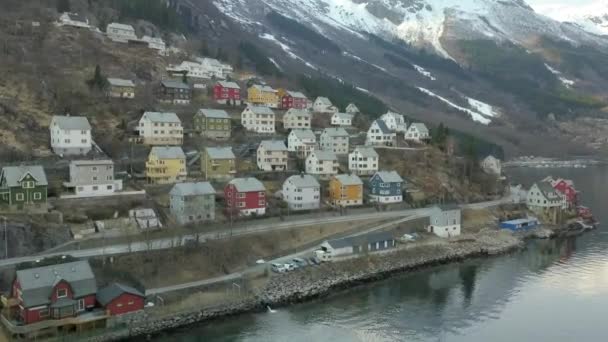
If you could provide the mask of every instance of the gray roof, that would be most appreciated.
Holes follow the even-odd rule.
[[[185,159],[186,157],[181,147],[177,146],[154,146],[151,150],[150,154],[154,154],[160,159]]]
[[[347,107],[346,106],[346,110],[348,110],[359,111],[358,107],[353,103],[349,103]]]
[[[266,190],[263,184],[259,180],[255,178],[250,177],[248,178],[237,178],[230,181],[229,184],[233,184],[238,192],[245,192],[264,191]]]
[[[265,140],[260,143],[260,147],[262,146],[268,151],[287,151],[287,147],[286,147],[284,142],[283,141],[273,140]]]
[[[130,25],[126,24],[118,23],[114,22],[107,25],[107,29],[111,28],[115,28],[125,30],[133,30],[134,32],[134,27]]]
[[[237,83],[228,81],[218,81],[217,83],[221,85],[222,87],[227,88],[240,89],[239,85]]]
[[[390,183],[403,182],[403,178],[395,171],[378,171],[372,178],[376,176],[376,175],[379,176],[382,181],[386,183]]]
[[[177,115],[176,113],[170,112],[145,112],[143,115],[151,121],[153,122],[174,123],[181,123],[181,121]]]
[[[364,157],[369,158],[378,158],[378,155],[374,148],[370,147],[362,146],[358,146],[354,149],[357,151]]]
[[[165,80],[161,81],[161,84],[167,88],[173,88],[190,89],[190,86],[179,80]]]
[[[52,123],[58,125],[61,129],[66,130],[91,130],[91,126],[87,118],[83,116],[63,116],[55,115],[52,119]]]
[[[456,210],[460,211],[461,209],[461,207],[457,204],[442,204],[444,205],[439,205],[435,206],[435,208],[443,212],[448,211],[452,211]]]
[[[208,118],[226,119],[230,119],[230,117],[228,114],[225,110],[211,109],[200,109],[198,113],[200,115],[202,115]]]
[[[375,120],[379,128],[383,134],[391,134],[392,132],[387,126],[385,122],[383,120],[377,119],[379,120]]]
[[[236,158],[232,150],[232,147],[206,147],[205,149],[208,156],[212,159],[234,159]]]
[[[102,159],[98,160],[74,160],[69,163],[77,166],[82,165],[114,165],[113,161],[109,159]]]
[[[265,85],[256,85],[258,84],[254,85],[253,84],[252,88],[255,88],[260,90],[264,92],[276,92],[278,91],[269,86]]]
[[[325,128],[323,132],[325,134],[326,134],[331,137],[348,137],[349,135],[347,131],[343,128]]]
[[[333,114],[333,116],[335,116],[339,118],[339,119],[343,119],[352,120],[354,117],[354,115],[352,114],[338,112]]]
[[[9,166],[3,167],[2,172],[2,176],[6,179],[6,183],[8,187],[12,187],[19,186],[21,181],[25,175],[29,174],[35,179],[36,179],[39,185],[48,185],[48,183],[45,172],[42,166],[35,165],[37,166]]]
[[[108,82],[113,86],[130,87],[135,87],[135,85],[133,81],[131,80],[115,78],[107,78]]]
[[[343,185],[362,185],[363,183],[359,177],[355,175],[343,174],[339,175],[335,175],[334,177]]]
[[[307,98],[303,93],[295,91],[287,91],[287,92],[291,97],[296,98],[302,98],[306,99]]]
[[[309,118],[312,116],[310,112],[306,110],[302,109],[290,108],[284,115],[284,119],[289,116],[304,116]]]
[[[357,245],[368,244],[374,244],[378,242],[388,241],[395,240],[394,236],[389,232],[375,232],[373,233],[367,233],[369,234],[355,236],[332,240],[328,240],[327,243],[334,249],[353,246]]]
[[[299,175],[294,175],[290,177],[286,180],[286,182],[290,182],[296,186],[298,188],[316,188],[320,187],[320,185],[316,178],[310,175],[306,174],[303,174]]]
[[[74,298],[78,298],[97,293],[97,286],[95,278],[88,261],[77,261],[68,263],[53,265],[16,271],[16,276],[23,292],[22,296],[25,307],[31,307],[49,304],[53,288],[59,281],[64,280],[69,283],[74,293]]]
[[[313,155],[320,161],[327,161],[331,160],[335,161],[337,160],[337,156],[336,155],[333,151],[329,150],[316,150],[311,153],[311,157]]]
[[[67,14],[71,21],[87,22],[87,18],[84,16],[80,14],[76,13],[67,13]]]
[[[332,104],[330,100],[326,97],[317,97],[314,103],[319,102],[324,105],[331,106]]]
[[[412,123],[410,127],[410,128],[414,127],[422,134],[429,134],[428,128],[427,128],[425,124],[421,123]]]
[[[298,139],[305,140],[316,140],[316,137],[313,131],[309,129],[295,129],[291,131]]]
[[[559,195],[557,192],[549,182],[538,182],[540,183],[536,183],[536,184],[545,197],[549,198],[552,197],[559,197]]]
[[[189,182],[187,183],[179,183],[174,185],[170,192],[170,195],[175,196],[193,196],[215,194],[216,192],[215,190],[209,182]]]
[[[98,291],[96,297],[98,302],[103,306],[105,306],[118,297],[125,293],[130,294],[141,297],[145,297],[145,295],[136,289],[132,287],[117,283],[114,283],[110,285],[103,288]]]
[[[249,108],[253,113],[258,114],[269,114],[274,115],[274,113],[269,107],[261,106],[249,106],[246,108]]]

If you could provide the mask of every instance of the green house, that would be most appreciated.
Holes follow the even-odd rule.
[[[207,180],[214,179],[231,179],[236,173],[236,158],[231,147],[206,147],[201,154],[201,170]]]
[[[10,166],[2,168],[2,172],[0,176],[0,202],[12,210],[39,210],[46,211],[48,183],[44,170],[42,166]]]
[[[227,112],[223,110],[207,109],[200,109],[194,118],[194,126],[197,132],[203,136],[211,139],[224,140],[231,138],[231,119]]]

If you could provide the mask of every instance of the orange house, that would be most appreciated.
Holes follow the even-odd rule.
[[[363,183],[359,177],[355,175],[342,174],[334,176],[331,178],[329,186],[329,197],[332,204],[338,206],[354,206],[363,204]]]

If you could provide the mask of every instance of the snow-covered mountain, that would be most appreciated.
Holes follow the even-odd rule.
[[[552,18],[558,21],[574,24],[592,33],[603,35],[608,35],[608,0],[600,0],[582,6],[574,1],[571,5],[559,4],[539,5],[534,8],[537,12]]]

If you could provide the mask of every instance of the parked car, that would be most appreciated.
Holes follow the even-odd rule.
[[[307,261],[301,258],[294,258],[293,260],[292,258],[292,263],[298,267],[298,268],[302,268],[308,266],[308,265]]]
[[[413,242],[417,240],[418,235],[414,233],[412,234],[404,234],[399,240],[404,243],[411,242]]]
[[[256,264],[260,265],[261,264],[265,264],[266,262],[264,259],[260,259],[256,261]]]
[[[310,257],[309,260],[311,265],[320,265],[321,263],[321,261],[316,257]]]
[[[281,264],[273,263],[271,267],[271,270],[276,273],[283,273],[287,272],[287,268],[285,267],[286,265]]]
[[[284,266],[284,267],[287,272],[295,270],[297,268],[294,264],[290,263],[286,263]]]

